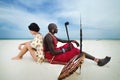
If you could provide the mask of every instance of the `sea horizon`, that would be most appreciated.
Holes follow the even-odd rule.
[[[119,38],[83,38],[83,40],[120,40]],[[0,38],[0,40],[32,40],[34,38]],[[81,40],[78,38],[72,38],[69,40]],[[62,38],[60,39],[67,40],[67,38],[66,38]]]

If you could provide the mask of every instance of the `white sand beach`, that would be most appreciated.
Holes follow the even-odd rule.
[[[11,60],[11,58],[17,55],[19,51],[18,49],[18,45],[23,42],[29,40],[0,40],[0,80],[57,80],[58,77],[63,67],[63,65],[59,65],[46,63],[38,64],[35,62],[34,61],[30,55],[29,52],[25,55],[24,56],[22,60]],[[69,77],[63,80],[120,80],[120,55],[119,57],[120,49],[120,40],[83,40],[83,51],[87,52],[99,58],[103,58],[106,56],[110,56],[112,57],[110,62],[106,65],[102,67],[97,66],[97,64],[90,60],[86,59],[85,60],[82,66],[81,74],[79,75],[76,73],[75,73]],[[58,46],[62,45],[63,44],[59,43]]]

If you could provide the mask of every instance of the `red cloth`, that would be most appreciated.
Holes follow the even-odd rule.
[[[53,56],[52,55],[50,52],[45,52],[45,57],[48,61],[49,62],[52,64],[62,64],[66,63],[76,55],[80,54],[80,50],[74,47],[72,43],[71,42],[70,44],[72,44],[72,49],[71,50],[64,53]],[[54,37],[53,36],[54,49],[57,50],[62,50],[62,48],[66,48],[70,45],[68,44],[70,43],[67,43],[64,45],[58,48],[57,47],[57,42],[58,42],[56,38]]]

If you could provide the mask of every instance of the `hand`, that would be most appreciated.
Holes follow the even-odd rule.
[[[69,45],[66,49],[66,51],[68,51],[72,49],[72,45],[70,43]]]
[[[79,44],[76,40],[75,40],[71,41],[74,42],[77,46],[78,48]]]

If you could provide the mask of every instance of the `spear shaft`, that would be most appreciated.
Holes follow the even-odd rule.
[[[80,17],[80,53],[82,53],[82,27],[81,16]]]

